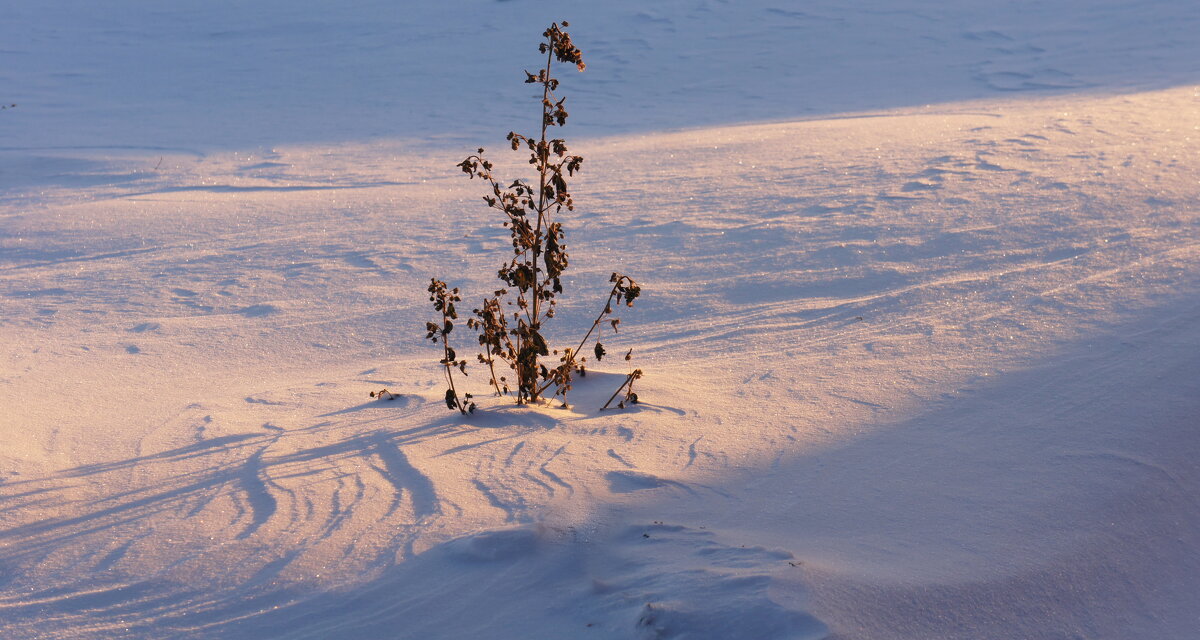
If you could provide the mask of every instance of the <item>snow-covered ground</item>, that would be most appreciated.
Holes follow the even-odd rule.
[[[1192,0],[1003,2],[567,2],[122,2],[26,2],[0,7],[0,102],[18,105],[0,112],[0,636],[7,638],[1034,638],[1191,639],[1200,635],[1200,70],[1200,13]],[[563,76],[573,119],[562,133],[587,160],[566,225],[572,260],[563,307],[548,330],[564,346],[590,325],[614,269],[638,278],[645,294],[606,343],[613,354],[633,347],[642,403],[624,411],[597,411],[627,371],[620,359],[589,374],[567,408],[519,408],[487,396],[480,372],[471,376],[482,410],[466,419],[445,410],[438,352],[423,340],[429,277],[444,277],[476,299],[489,291],[509,238],[454,163],[479,146],[491,147],[503,173],[521,172],[521,158],[501,152],[508,129],[531,130],[538,115],[520,70],[534,66],[540,29],[565,17],[589,67]],[[383,387],[401,395],[389,403],[367,397]]]

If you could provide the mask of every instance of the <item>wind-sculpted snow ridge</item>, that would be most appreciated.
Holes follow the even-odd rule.
[[[609,529],[539,526],[494,530],[456,539],[386,571],[372,582],[349,593],[330,593],[246,619],[208,628],[207,632],[227,637],[327,638],[336,635],[377,638],[479,637],[544,638],[581,637],[616,638],[715,638],[814,639],[827,637],[827,627],[810,615],[778,605],[768,592],[774,575],[797,569],[791,552],[728,543],[711,532],[655,522]],[[505,586],[514,583],[540,585],[537,597]],[[343,615],[348,609],[359,613],[351,618]]]

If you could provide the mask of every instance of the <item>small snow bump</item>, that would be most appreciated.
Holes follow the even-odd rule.
[[[238,310],[235,312],[248,318],[268,316],[279,312],[279,308],[269,304],[256,304]]]
[[[641,490],[657,488],[674,484],[652,475],[634,471],[609,471],[605,477],[609,484],[609,489],[614,493],[628,493]]]
[[[940,185],[917,181],[910,181],[901,187],[901,192],[908,192],[923,191],[936,190],[940,188]]]
[[[537,535],[532,529],[520,528],[486,532],[450,542],[447,548],[460,559],[478,561],[492,561],[504,559],[513,559],[531,555],[535,552],[537,544]]]

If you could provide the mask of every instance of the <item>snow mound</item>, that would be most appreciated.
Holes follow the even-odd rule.
[[[777,574],[797,571],[791,553],[732,543],[710,531],[657,523],[625,527],[609,533],[536,525],[488,531],[448,542],[382,574],[366,586],[339,593],[298,598],[289,605],[216,628],[222,637],[250,638],[264,632],[279,638],[363,637],[368,638],[458,638],[465,637],[552,638],[570,637],[721,640],[731,638],[813,640],[826,637],[827,627],[807,612],[788,609],[772,599],[771,587]],[[538,597],[529,598],[528,586],[537,585]]]

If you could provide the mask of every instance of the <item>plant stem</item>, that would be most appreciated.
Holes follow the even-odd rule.
[[[618,281],[610,292],[603,309],[594,322],[574,352],[576,354],[582,349],[587,340],[606,315],[611,314],[611,303],[617,292],[617,288],[621,282]]]
[[[535,151],[537,155],[537,164],[539,172],[538,204],[536,210],[537,216],[532,247],[532,258],[531,263],[533,285],[531,307],[527,309],[532,331],[540,331],[541,309],[541,289],[538,275],[542,244],[542,230],[545,223],[546,203],[546,179],[548,158],[546,140],[549,107],[551,72],[554,49],[554,37],[552,31],[548,38],[547,60],[542,81],[543,87],[542,114],[540,130],[540,139]],[[529,400],[536,403],[543,388],[539,389],[536,384],[537,369],[535,357],[535,365],[529,375],[534,377],[528,387],[533,390]]]
[[[498,379],[494,369],[494,356],[490,344],[485,344],[485,347],[488,357],[487,359],[491,376],[492,383],[496,390],[497,396],[502,396],[503,394],[498,383]]]
[[[591,326],[575,350],[573,350],[564,363],[564,366],[573,366],[576,358],[587,341],[590,336],[606,315],[611,314],[611,304],[620,284],[621,280],[618,280],[611,291],[601,312]],[[551,385],[551,381],[546,381],[538,390],[539,394]]]
[[[543,99],[542,103],[543,111],[540,130],[540,140],[536,150],[538,156],[539,186],[537,212],[537,218],[533,248],[533,276],[534,286],[538,287],[538,261],[541,251],[541,234],[544,222],[546,206],[546,199],[545,195],[548,154],[546,139],[550,92],[551,70],[554,46],[553,31],[549,37],[547,57],[543,80]],[[535,320],[539,318],[540,298],[539,291],[534,291],[533,316]]]
[[[612,395],[600,410],[607,409],[611,403],[626,386],[631,384],[634,378],[634,373],[629,373],[623,382]]]
[[[444,352],[444,364],[450,389],[453,392],[456,405],[461,414],[465,415],[467,412],[464,401],[458,395],[453,380],[451,360],[447,334],[443,331],[442,337]],[[450,318],[443,313],[443,327]]]

